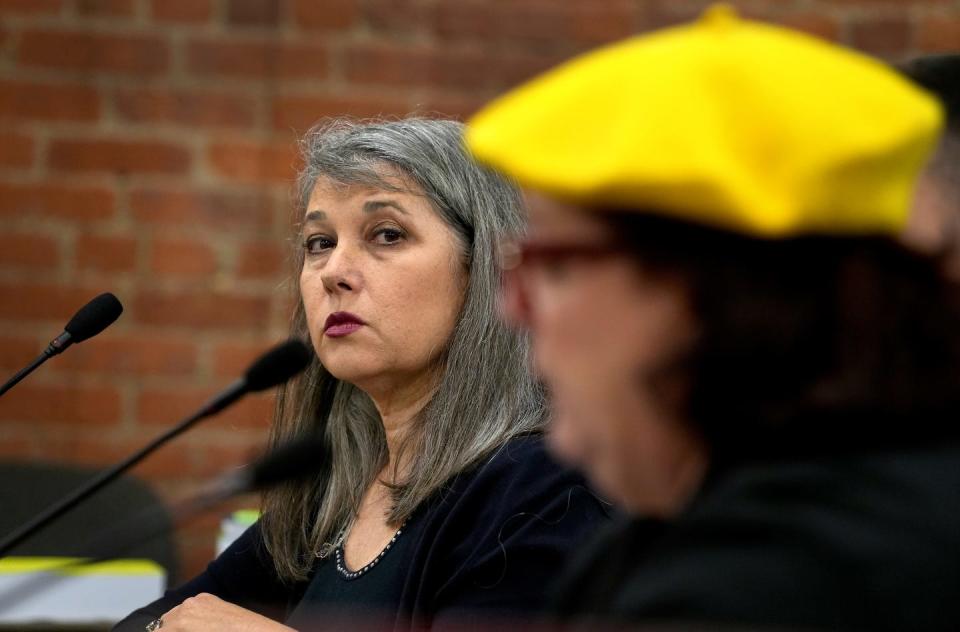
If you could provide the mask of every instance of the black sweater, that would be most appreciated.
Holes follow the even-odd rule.
[[[527,618],[543,607],[545,589],[567,559],[607,519],[608,509],[589,492],[580,476],[556,464],[546,453],[542,436],[525,436],[509,442],[480,465],[457,476],[422,505],[408,521],[397,540],[376,565],[359,577],[349,578],[335,568],[336,556],[319,559],[308,582],[289,585],[279,581],[263,546],[258,526],[254,525],[199,576],[121,621],[114,630],[142,630],[144,625],[191,596],[203,591],[281,621],[288,621],[299,628],[326,627],[344,618],[379,629],[441,628],[448,623],[455,627],[483,620]]]
[[[610,526],[571,568],[553,606],[557,616],[574,629],[592,630],[602,626],[656,623],[666,629],[715,629],[723,623],[739,629],[918,630],[960,630],[960,448],[955,441],[939,446],[917,446],[744,465],[716,475],[684,514],[667,524],[635,517]]]

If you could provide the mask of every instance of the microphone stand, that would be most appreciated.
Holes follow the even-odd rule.
[[[241,378],[212,399],[199,410],[176,425],[159,435],[150,442],[120,462],[96,475],[72,493],[64,497],[5,537],[0,542],[0,558],[5,557],[13,548],[32,535],[117,478],[167,442],[189,428],[202,419],[216,413],[246,393],[248,389],[246,380]]]

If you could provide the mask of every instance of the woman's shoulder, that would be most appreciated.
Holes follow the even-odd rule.
[[[533,433],[511,438],[479,462],[456,477],[443,489],[436,499],[437,503],[454,512],[461,510],[477,516],[485,515],[493,518],[498,514],[515,514],[519,512],[552,509],[566,512],[573,505],[585,506],[590,513],[607,514],[610,506],[594,494],[581,473],[556,461],[549,452],[543,434]]]
[[[454,478],[430,503],[421,530],[422,557],[430,595],[431,609],[446,609],[453,613],[470,610],[529,611],[542,607],[545,587],[560,572],[570,552],[580,546],[609,519],[610,507],[591,492],[581,474],[555,461],[547,451],[542,435],[526,435],[509,440],[476,465]]]

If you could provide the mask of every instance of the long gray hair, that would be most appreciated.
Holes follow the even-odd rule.
[[[393,486],[392,509],[387,517],[390,524],[399,524],[450,478],[479,461],[514,436],[542,428],[546,416],[542,390],[528,371],[528,340],[498,320],[499,250],[506,237],[524,230],[525,219],[518,191],[501,177],[475,164],[463,149],[461,123],[443,120],[413,119],[361,123],[340,119],[316,125],[301,142],[305,165],[298,179],[300,218],[318,179],[345,186],[364,185],[396,191],[387,178],[396,174],[419,189],[456,236],[469,277],[461,313],[443,356],[443,370],[433,397],[417,417],[415,428],[401,447],[411,457],[404,478]],[[380,417],[370,398],[358,388],[334,378],[315,358],[308,370],[280,391],[271,439],[273,446],[306,433],[322,432],[328,447],[326,470],[313,481],[266,493],[261,531],[280,577],[290,581],[306,579],[318,553],[328,552],[354,520],[364,492],[388,462],[386,438]],[[294,336],[307,339],[306,315],[297,283],[297,301],[291,327]],[[298,274],[303,264],[304,254],[298,243],[295,259]]]

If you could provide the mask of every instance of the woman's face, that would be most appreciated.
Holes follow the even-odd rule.
[[[675,353],[689,345],[696,329],[681,282],[644,273],[629,255],[615,250],[611,228],[594,214],[530,194],[531,226],[519,267],[506,275],[504,305],[506,317],[531,331],[536,370],[549,388],[553,409],[550,442],[557,455],[584,469],[600,490],[630,510],[661,515],[676,512],[699,481],[705,462],[700,443],[664,402],[683,398],[683,385],[664,381],[653,388],[646,378]]]
[[[311,340],[321,362],[333,376],[358,386],[376,398],[414,384],[429,382],[452,333],[462,305],[467,276],[459,240],[416,187],[398,178],[387,179],[403,191],[390,191],[364,186],[342,186],[320,179],[308,200],[301,236],[305,253],[299,282]]]

